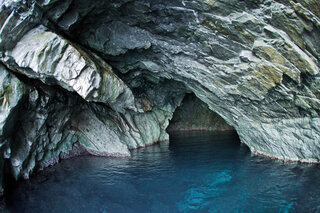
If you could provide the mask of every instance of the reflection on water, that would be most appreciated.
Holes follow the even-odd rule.
[[[82,157],[64,161],[60,164],[50,168],[28,181],[21,182],[18,188],[7,198],[8,210],[15,212],[112,212],[120,213],[141,212],[300,212],[320,212],[320,169],[319,165],[288,163],[251,155],[247,147],[240,144],[236,135],[223,133],[216,134],[208,133],[184,133],[171,136],[170,142],[132,151],[132,158],[114,158]]]

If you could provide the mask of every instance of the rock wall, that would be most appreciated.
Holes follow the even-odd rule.
[[[157,141],[168,139],[166,129],[175,110],[186,93],[192,93],[236,130],[241,140],[249,146],[252,151],[281,159],[309,162],[319,162],[320,156],[319,80],[320,52],[320,6],[317,0],[250,0],[246,1],[224,0],[119,0],[103,1],[85,0],[1,0],[0,5],[0,52],[1,102],[0,168],[8,167],[15,178],[26,177],[35,169],[57,162],[59,158],[79,146],[91,154],[114,156],[129,156],[129,149],[147,145]]]

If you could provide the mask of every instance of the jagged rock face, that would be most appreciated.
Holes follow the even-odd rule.
[[[57,163],[60,158],[66,158],[70,155],[74,156],[83,153],[101,156],[130,157],[129,149],[140,147],[164,140],[168,140],[168,135],[165,131],[168,125],[168,120],[181,100],[184,94],[175,94],[173,98],[180,97],[176,102],[165,101],[166,105],[149,106],[148,110],[142,113],[133,111],[118,112],[104,105],[84,101],[77,93],[71,93],[57,86],[51,87],[41,83],[40,81],[23,79],[23,83],[3,68],[1,68],[1,76],[3,84],[1,88],[3,104],[1,109],[3,118],[3,132],[1,136],[1,151],[4,158],[1,158],[0,165],[3,169],[5,158],[11,169],[11,175],[16,179],[21,177],[28,178],[32,171]],[[166,89],[159,90],[149,90],[159,97],[170,94]],[[168,88],[170,83],[165,83],[163,87]],[[148,103],[145,99],[141,98],[141,100]]]
[[[80,96],[89,101],[105,103],[112,107],[116,111],[122,111],[126,108],[131,109],[135,109],[134,98],[131,91],[112,71],[111,67],[95,56],[80,50],[77,50],[76,46],[65,40],[53,33],[47,31],[43,26],[30,30],[26,35],[24,35],[12,51],[6,51],[6,64],[10,65],[12,69],[17,70],[31,78],[39,79],[45,83],[50,84],[56,84],[72,92],[77,92]]]
[[[237,131],[241,140],[249,146],[252,151],[283,159],[318,162],[320,158],[319,80],[320,52],[320,6],[317,0],[255,0],[243,1],[209,0],[176,0],[172,1],[120,0],[103,1],[83,0],[34,0],[24,1],[2,0],[0,12],[0,58],[4,67],[0,67],[3,88],[2,97],[3,102],[1,110],[1,151],[9,161],[15,177],[26,176],[37,167],[56,162],[62,152],[68,153],[76,143],[91,154],[129,156],[129,149],[150,144],[156,141],[168,139],[166,129],[175,110],[180,104],[185,93],[193,93],[213,111],[218,114]],[[21,80],[16,79],[12,73],[16,73]]]
[[[21,82],[13,75],[8,73],[3,66],[0,66],[0,98],[1,102],[0,113],[0,150],[1,154],[0,163],[0,168],[1,172],[0,179],[0,194],[4,193],[3,192],[3,185],[2,187],[3,178],[4,164],[5,158],[9,158],[10,154],[10,137],[14,132],[15,125],[18,118],[17,113],[19,109],[20,102],[24,99],[25,87],[22,82]]]
[[[320,22],[316,12],[320,5],[314,1],[210,1],[141,1],[103,1],[99,3],[77,1],[68,3],[50,2],[42,4],[45,16],[51,21],[46,25],[58,28],[75,41],[97,52],[116,69],[130,88],[142,88],[145,81],[156,83],[164,79],[172,79],[183,84],[198,97],[236,129],[242,141],[254,151],[284,159],[313,161],[319,158],[318,140],[319,136],[319,95],[317,83],[319,77],[320,41],[319,32]]]

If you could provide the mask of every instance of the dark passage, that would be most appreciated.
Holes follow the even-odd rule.
[[[235,131],[233,127],[229,126],[218,114],[210,110],[208,106],[193,94],[187,94],[184,98],[180,107],[178,107],[174,113],[173,118],[171,119],[169,127],[167,129],[168,132],[185,131]]]
[[[171,135],[170,142],[132,151],[132,158],[114,158],[82,157],[64,161],[60,164],[53,166],[27,181],[21,182],[19,186],[7,199],[8,209],[12,212],[105,212],[128,213],[135,212],[139,213],[148,212],[245,212],[305,212],[316,212],[320,210],[320,170],[318,165],[279,162],[265,158],[251,155],[247,147],[240,144],[236,134],[216,133],[182,133]]]

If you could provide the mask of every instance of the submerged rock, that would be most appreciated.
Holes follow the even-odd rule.
[[[242,141],[248,145],[253,152],[282,159],[319,162],[320,150],[318,143],[320,136],[319,107],[320,26],[319,5],[316,1],[297,0],[293,1],[264,0],[234,1],[217,0],[193,1],[157,1],[134,0],[104,1],[82,0],[76,1],[44,0],[18,1],[0,1],[0,51],[1,69],[2,100],[0,138],[2,156],[0,166],[7,164],[15,178],[26,177],[35,169],[57,162],[61,156],[72,156],[82,152],[107,156],[130,156],[129,150],[169,138],[166,130],[175,110],[180,105],[185,93],[193,93],[204,105],[205,115],[213,111],[226,121],[223,128],[234,128]],[[180,124],[178,128],[183,128],[183,123],[195,119],[195,127],[215,130],[216,120],[192,115]],[[180,116],[188,116],[189,112]]]

